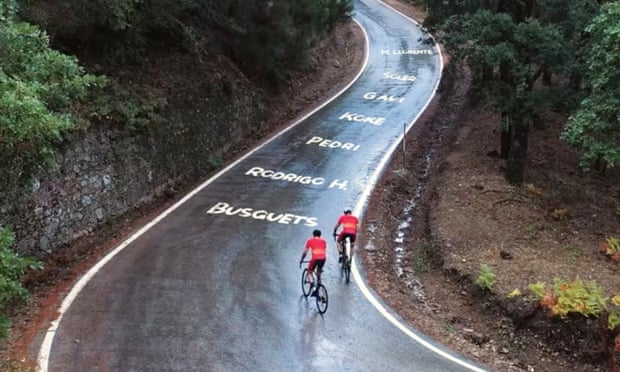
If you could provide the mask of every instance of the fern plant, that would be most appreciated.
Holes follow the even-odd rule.
[[[480,267],[478,276],[476,280],[476,283],[481,289],[490,291],[495,283],[496,281],[496,275],[488,265],[484,264]]]

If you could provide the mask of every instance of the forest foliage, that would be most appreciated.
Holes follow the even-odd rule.
[[[500,115],[499,125],[502,131],[501,153],[507,160],[507,178],[511,183],[522,184],[528,145],[529,129],[540,119],[543,112],[549,109],[564,113],[568,118],[562,138],[581,153],[580,167],[586,171],[595,169],[601,171],[620,164],[620,52],[617,47],[620,43],[620,2],[585,0],[495,0],[489,1],[421,0],[430,12],[425,25],[436,32],[457,66],[469,66],[474,76],[474,89],[479,103],[487,105]]]

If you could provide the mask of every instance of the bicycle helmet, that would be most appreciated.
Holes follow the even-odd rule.
[[[313,231],[313,236],[318,237],[322,236],[321,235],[321,231],[317,229]]]
[[[352,209],[348,207],[347,206],[344,210],[344,212],[345,214],[352,213]]]

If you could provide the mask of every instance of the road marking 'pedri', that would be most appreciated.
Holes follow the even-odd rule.
[[[321,109],[343,93],[354,83],[358,80],[368,63],[369,55],[369,39],[365,29],[357,20],[353,19],[363,31],[365,40],[365,55],[363,65],[351,82],[329,99],[260,145],[221,170],[138,230],[110,252],[80,278],[63,301],[57,313],[58,317],[51,322],[42,342],[37,358],[38,371],[48,372],[52,344],[62,318],[80,292],[105,264],[130,244],[210,184],[229,170],[271,142],[280,135],[294,127]],[[462,359],[448,353],[431,344],[397,320],[376,298],[362,281],[355,262],[353,262],[352,271],[356,283],[365,297],[383,316],[404,333],[419,344],[442,357],[473,371],[485,371]],[[364,190],[361,198],[355,208],[356,215],[360,216],[364,205],[383,170],[396,148],[404,137],[404,132],[390,148],[380,162],[372,176],[369,184]],[[406,131],[410,129],[430,103],[436,92],[440,79],[438,80],[432,94],[420,112],[409,124]],[[397,12],[419,27],[415,21],[385,4],[380,0],[383,5]],[[440,76],[443,69],[443,60],[439,52],[440,64]]]

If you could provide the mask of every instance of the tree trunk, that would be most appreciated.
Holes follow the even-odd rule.
[[[546,68],[545,67],[542,78],[542,82],[544,86],[551,86],[552,84],[552,73]]]
[[[508,156],[506,177],[509,182],[516,185],[520,185],[523,183],[524,177],[525,162],[527,157],[529,129],[529,122],[522,116],[513,118],[510,135],[510,148]]]
[[[507,160],[510,149],[510,141],[511,143],[510,136],[511,138],[510,131],[510,127],[511,129],[509,116],[506,112],[502,112],[501,117],[501,121],[500,126],[501,130],[500,143],[500,158]]]
[[[581,88],[582,83],[583,79],[583,75],[580,73],[576,72],[572,72],[570,75],[569,80],[569,86],[573,91],[578,92]]]

